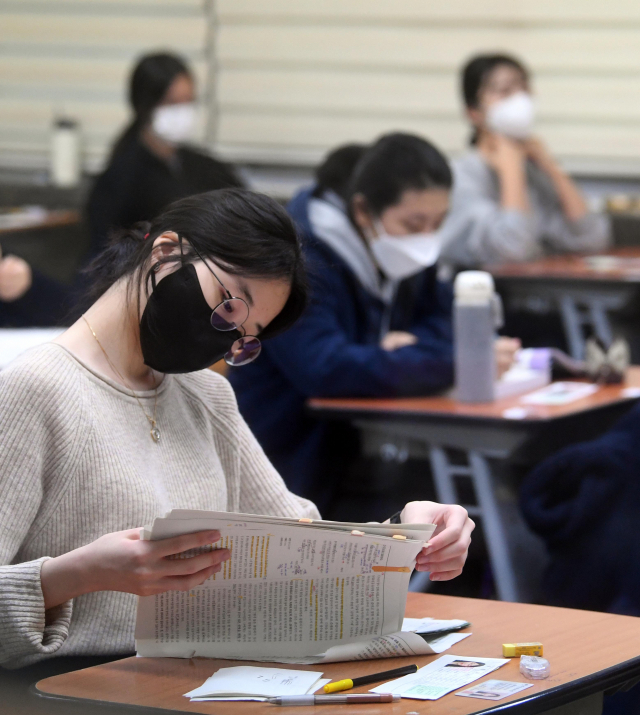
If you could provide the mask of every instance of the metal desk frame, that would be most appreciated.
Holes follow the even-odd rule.
[[[582,278],[573,278],[537,276],[503,276],[497,275],[496,284],[507,305],[514,299],[525,308],[529,299],[539,303],[541,297],[546,298],[550,304],[558,310],[560,314],[570,354],[576,359],[583,359],[585,351],[585,340],[583,328],[587,327],[606,345],[610,344],[613,334],[609,313],[621,310],[635,298],[640,289],[637,282],[609,280],[590,280]]]
[[[547,558],[542,541],[528,529],[520,513],[517,488],[511,467],[515,453],[522,448],[526,459],[539,459],[573,442],[594,438],[615,423],[639,398],[616,391],[612,398],[571,410],[565,409],[518,419],[508,419],[503,416],[504,409],[518,403],[508,399],[486,413],[481,410],[457,411],[455,401],[445,398],[419,398],[404,400],[339,399],[311,400],[309,409],[316,418],[348,421],[361,431],[363,453],[390,461],[404,462],[409,456],[430,462],[437,497],[440,502],[462,504],[472,516],[481,518],[488,556],[493,572],[498,596],[501,600],[528,602],[537,601],[543,571]],[[469,504],[458,484],[463,478],[472,484],[475,502]],[[412,583],[412,590],[423,590],[428,584],[427,574],[418,574]],[[634,367],[626,384],[631,387],[639,380]],[[535,445],[532,455],[525,455],[530,443]],[[527,568],[515,568],[524,563]]]
[[[541,541],[529,531],[518,512],[517,494],[509,482],[492,467],[489,460],[506,462],[514,452],[530,438],[532,433],[532,423],[509,422],[506,429],[503,421],[491,426],[470,425],[468,421],[442,423],[369,419],[360,417],[353,422],[362,431],[364,452],[370,455],[386,455],[387,459],[396,453],[400,461],[409,456],[428,459],[431,466],[438,500],[443,503],[454,503],[463,505],[471,516],[481,517],[487,549],[500,600],[526,602],[535,598],[537,585],[545,562],[544,548]],[[464,503],[456,481],[461,477],[471,480],[477,504]],[[526,552],[531,564],[526,576],[518,575],[513,566],[521,550]],[[415,576],[411,588],[420,590],[428,584],[428,574]],[[451,459],[451,449],[460,450],[464,456],[464,464],[459,464]],[[493,485],[499,480],[499,490]]]

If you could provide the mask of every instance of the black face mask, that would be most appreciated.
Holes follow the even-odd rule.
[[[194,264],[186,264],[157,283],[152,273],[153,292],[149,297],[140,322],[140,341],[145,364],[153,369],[163,373],[189,373],[206,368],[223,358],[236,340],[243,336],[238,330],[222,332],[213,328],[210,321],[212,309],[205,299]]]

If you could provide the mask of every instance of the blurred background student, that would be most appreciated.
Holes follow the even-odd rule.
[[[242,183],[233,168],[199,149],[185,144],[194,134],[197,116],[196,91],[193,75],[186,62],[176,55],[168,53],[154,53],[143,56],[132,70],[128,93],[133,119],[114,145],[107,168],[98,178],[90,194],[86,208],[86,216],[90,238],[83,265],[87,265],[105,246],[112,231],[133,226],[136,222],[152,220],[172,202],[190,195],[221,188],[241,187]],[[22,327],[55,325],[69,322],[79,314],[78,297],[86,292],[85,280],[80,276],[71,286],[63,285],[32,268],[28,262],[16,256],[9,256],[0,261],[0,326]]]
[[[103,247],[109,230],[129,227],[139,221],[153,220],[171,202],[190,195],[221,188],[241,187],[242,183],[233,168],[199,149],[185,145],[194,135],[197,117],[196,90],[192,72],[180,57],[167,53],[145,55],[134,68],[129,82],[129,101],[135,117],[115,144],[107,168],[97,181],[89,198],[87,209],[92,246],[96,251]]]
[[[316,175],[331,178],[297,194],[288,208],[302,232],[311,285],[310,304],[300,321],[287,334],[265,343],[261,360],[241,371],[235,371],[229,376],[238,396],[240,410],[292,492],[315,498],[327,514],[358,446],[350,429],[313,418],[305,411],[305,401],[311,396],[354,396],[385,397],[434,393],[450,386],[453,380],[451,315],[452,299],[450,287],[437,280],[436,267],[440,245],[438,230],[447,212],[452,178],[447,160],[432,144],[416,136],[396,133],[383,136],[368,149],[344,147],[331,154]],[[338,165],[352,174],[347,182],[339,179]]]
[[[453,162],[454,180],[450,214],[443,231],[442,262],[459,269],[476,267],[493,262],[529,260],[547,251],[600,251],[609,244],[609,222],[605,216],[589,212],[583,197],[573,181],[563,170],[534,132],[534,108],[528,69],[516,58],[499,54],[483,54],[475,57],[464,66],[461,79],[462,92],[468,120],[471,126],[471,149]]]

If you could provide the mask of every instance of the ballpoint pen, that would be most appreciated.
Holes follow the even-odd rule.
[[[401,695],[389,694],[383,694],[367,693],[362,694],[314,695],[315,694],[281,696],[268,698],[266,702],[281,706],[291,706],[343,704],[382,703],[400,702]]]

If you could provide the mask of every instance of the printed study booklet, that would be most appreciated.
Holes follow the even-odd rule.
[[[362,524],[190,510],[174,510],[144,529],[141,538],[160,539],[201,531],[217,529],[223,538],[206,549],[230,548],[232,557],[205,583],[188,592],[172,591],[139,599],[136,629],[136,645],[139,656],[187,657],[197,656],[297,663],[313,663],[441,652],[469,634],[435,634],[430,638],[402,630],[409,581],[417,555],[436,529],[434,524]]]

